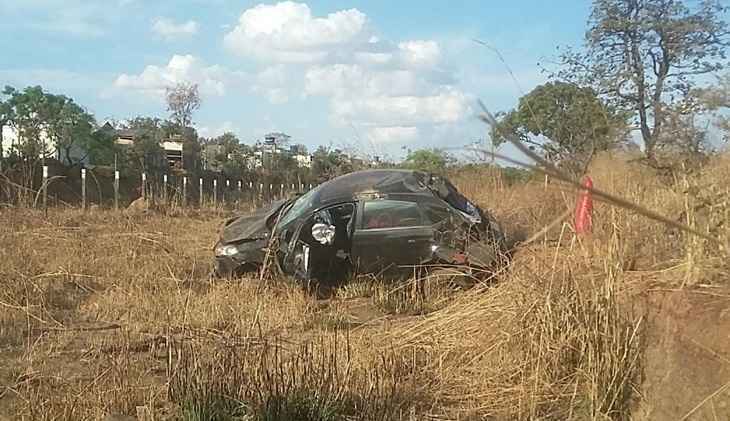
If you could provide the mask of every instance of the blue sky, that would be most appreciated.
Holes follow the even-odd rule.
[[[181,81],[199,83],[204,103],[194,119],[201,135],[214,136],[230,129],[249,144],[267,131],[282,131],[310,147],[321,144],[347,146],[363,153],[398,157],[403,148],[454,147],[485,137],[486,128],[474,118],[478,98],[494,111],[511,108],[522,93],[494,52],[472,42],[475,37],[500,49],[524,92],[544,81],[537,63],[554,57],[558,45],[580,44],[591,4],[587,0],[554,2],[518,0],[510,2],[478,1],[387,1],[383,0],[280,2],[228,0],[1,0],[0,13],[0,83],[20,87],[39,84],[51,92],[69,94],[101,120],[112,118],[121,120],[139,115],[166,116],[161,93],[166,85]]]

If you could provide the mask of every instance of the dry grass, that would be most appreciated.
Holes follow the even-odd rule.
[[[328,419],[630,419],[635,404],[642,399],[642,361],[647,328],[646,310],[635,297],[651,288],[695,288],[726,285],[730,269],[726,253],[713,244],[604,204],[596,204],[593,236],[577,239],[566,224],[559,224],[531,245],[519,246],[509,269],[501,275],[497,286],[455,291],[434,280],[415,280],[395,285],[361,279],[343,287],[326,301],[287,281],[209,281],[211,248],[224,212],[129,215],[109,212],[50,211],[48,217],[33,211],[10,209],[0,212],[0,359],[0,415],[33,419],[99,419],[108,414],[150,413],[151,419]],[[667,180],[619,157],[601,157],[591,170],[595,185],[727,241],[729,161],[723,157],[699,173]],[[511,234],[532,235],[573,206],[575,192],[543,179],[508,187],[492,172],[458,177],[454,180],[467,195],[494,211]],[[721,392],[706,402],[723,398]]]

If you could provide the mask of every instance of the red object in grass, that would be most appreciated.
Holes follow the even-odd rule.
[[[574,220],[574,226],[577,234],[586,234],[592,232],[592,222],[593,202],[592,193],[588,190],[581,190],[576,205]],[[587,188],[593,188],[593,184],[592,180],[589,176],[585,176],[583,180],[583,186]]]

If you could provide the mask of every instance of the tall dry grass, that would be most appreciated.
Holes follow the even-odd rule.
[[[109,414],[144,414],[155,419],[360,419],[630,419],[634,403],[641,398],[641,372],[646,320],[635,294],[655,284],[678,288],[727,282],[728,259],[716,245],[600,202],[596,204],[593,235],[577,239],[566,221],[553,222],[575,203],[575,192],[551,180],[536,179],[526,184],[507,186],[495,172],[456,177],[454,181],[466,194],[494,212],[512,236],[528,237],[548,225],[555,226],[529,244],[517,245],[515,256],[494,286],[455,292],[429,280],[412,280],[405,284],[355,283],[343,287],[326,301],[287,281],[209,280],[211,249],[225,211],[131,214],[108,212],[50,211],[47,217],[38,212],[15,209],[0,212],[0,347],[0,414],[31,419],[100,419]],[[619,156],[603,156],[590,170],[596,186],[723,239],[727,239],[729,161],[723,157],[698,173],[667,180]]]

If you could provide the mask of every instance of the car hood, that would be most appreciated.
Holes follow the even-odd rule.
[[[290,201],[286,200],[280,200],[251,214],[241,216],[232,218],[226,221],[220,235],[220,244],[227,244],[266,238],[270,232],[267,222],[276,214]]]

